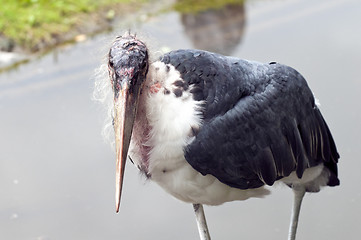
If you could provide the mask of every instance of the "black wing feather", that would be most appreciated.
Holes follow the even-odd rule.
[[[271,185],[277,180],[288,175],[294,170],[301,179],[305,169],[323,163],[331,170],[329,186],[338,185],[337,170],[338,153],[330,132],[319,110],[314,103],[314,98],[304,78],[295,69],[276,63],[266,64],[248,61],[197,50],[178,50],[167,54],[162,57],[161,61],[172,64],[180,72],[182,77],[189,85],[195,101],[204,101],[203,118],[204,122],[197,134],[195,140],[185,148],[185,157],[191,166],[204,175],[211,174],[227,185],[243,189],[260,187],[265,184]]]

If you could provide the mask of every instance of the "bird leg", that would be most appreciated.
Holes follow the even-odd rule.
[[[296,185],[297,186],[293,186],[292,189],[294,193],[294,199],[290,225],[289,232],[288,240],[295,240],[299,217],[300,210],[302,201],[306,191],[304,186]]]
[[[194,212],[195,210],[196,219],[200,237],[201,240],[210,240],[210,237],[208,229],[204,212],[202,204],[193,204]]]

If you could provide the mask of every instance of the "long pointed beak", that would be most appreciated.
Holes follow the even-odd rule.
[[[114,112],[115,110],[114,124],[115,137],[116,155],[116,212],[120,212],[119,211],[124,174],[126,161],[132,133],[133,126],[135,118],[138,101],[138,94],[130,92],[128,84],[124,84],[118,95],[115,95],[114,100]]]

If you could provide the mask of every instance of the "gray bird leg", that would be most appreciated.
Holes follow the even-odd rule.
[[[288,240],[295,240],[296,236],[297,229],[299,217],[300,210],[302,201],[305,194],[305,187],[303,186],[293,186],[292,191],[293,189],[294,195],[294,199],[290,225],[289,232]]]
[[[195,210],[196,219],[200,237],[201,240],[211,240],[208,229],[204,212],[202,204],[193,204],[194,212]]]

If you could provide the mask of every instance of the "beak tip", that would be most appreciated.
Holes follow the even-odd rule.
[[[116,202],[116,205],[115,203],[116,209],[116,213],[118,213],[120,208],[120,191],[117,191],[116,192],[116,200],[115,198]],[[117,190],[120,188],[118,187],[117,187]]]
[[[117,198],[116,201],[116,213],[118,213],[120,208],[120,198]]]

